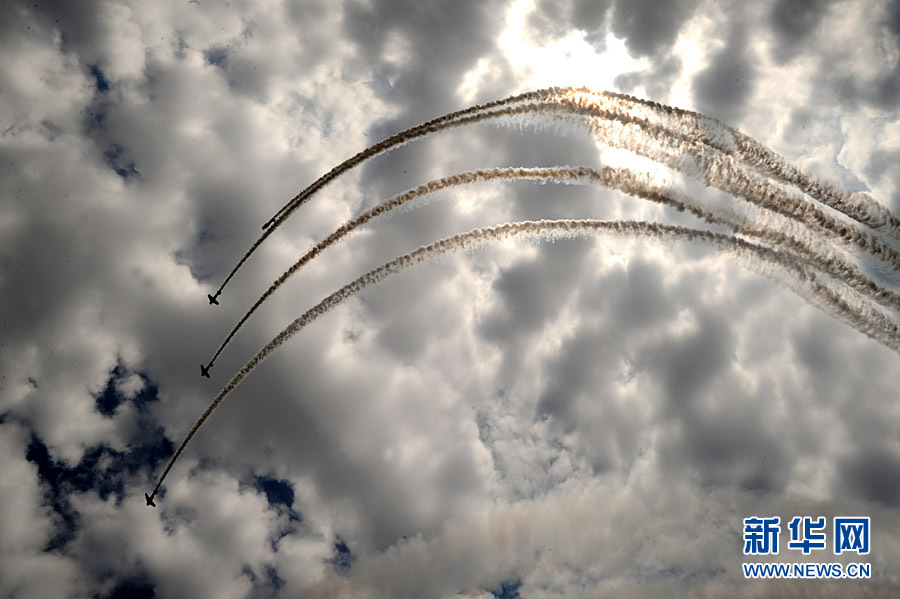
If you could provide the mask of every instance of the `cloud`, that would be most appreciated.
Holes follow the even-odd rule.
[[[0,568],[0,588],[7,596],[38,597],[59,588],[66,588],[75,591],[85,588],[85,581],[76,561],[67,556],[44,550],[52,539],[57,524],[52,508],[44,502],[44,490],[36,467],[24,458],[28,441],[27,431],[14,424],[3,422],[0,426],[0,443],[2,447],[4,477],[0,483],[0,498],[4,507],[0,512],[0,554],[2,561]]]
[[[650,1],[626,2],[620,0],[611,8],[612,24],[612,32],[618,37],[624,39],[630,52],[639,56],[662,54],[673,44],[680,30],[695,12],[698,3],[693,0],[683,0],[666,4],[662,9]]]
[[[725,593],[752,598],[762,591],[769,596],[803,596],[812,589],[800,581],[779,581],[752,587],[744,583],[740,562],[745,558],[733,549],[741,540],[733,536],[730,522],[763,506],[786,519],[797,510],[833,514],[836,506],[824,505],[812,499],[793,496],[781,497],[733,492],[692,493],[681,487],[661,497],[639,491],[618,495],[603,489],[587,487],[556,493],[537,501],[523,501],[513,506],[497,505],[483,516],[464,522],[449,524],[435,537],[407,539],[354,565],[348,578],[328,576],[307,590],[309,596],[371,597],[388,595],[398,597],[441,597],[460,590],[466,596],[476,596],[515,584],[521,596],[562,597],[575,590],[590,597],[624,593],[637,597],[661,597],[672,592],[701,595]],[[824,594],[861,591],[861,585],[816,582],[815,590]],[[884,531],[897,529],[896,515],[886,510],[873,517]],[[874,587],[865,592],[884,593],[889,589]],[[839,506],[837,514],[853,507]],[[891,558],[880,563],[887,568]]]
[[[432,179],[482,167],[610,166],[623,159],[582,129],[475,126],[436,135],[379,157],[331,185],[277,229],[211,308],[205,300],[285,201],[329,169],[381,138],[453,110],[543,86],[613,81],[618,90],[723,118],[815,175],[897,209],[898,2],[768,2],[753,10],[732,2],[411,2],[384,0],[349,2],[76,3],[7,1],[0,6],[0,450],[0,595],[44,598],[66,588],[73,596],[242,597],[346,596],[668,596],[672,593],[740,596],[896,596],[897,537],[896,355],[767,280],[695,245],[605,239],[538,245],[504,244],[403,273],[336,308],[271,357],[208,422],[171,473],[155,511],[142,501],[177,442],[230,374],[308,307],[377,265],[445,236],[513,220],[556,218],[636,219],[706,227],[692,216],[614,191],[526,182],[481,184],[441,192],[440,201],[371,223],[309,265],[266,303],[222,354],[209,382],[196,371],[255,298],[289,265],[337,226],[387,198]],[[871,581],[746,581],[741,574],[740,520],[751,515],[872,516]],[[730,201],[666,167],[658,169],[685,196],[721,210]],[[853,248],[834,251],[879,283],[897,290],[896,274]],[[735,218],[757,214],[744,205]]]
[[[772,6],[769,18],[771,29],[776,38],[776,42],[773,48],[773,57],[779,62],[783,63],[793,58],[799,53],[803,43],[814,33],[822,18],[828,3],[818,0],[814,0],[795,2],[780,0]]]
[[[725,36],[726,42],[722,49],[711,57],[711,64],[694,78],[693,87],[694,97],[700,112],[718,117],[728,122],[738,122],[747,105],[754,78],[754,61],[751,48],[746,43],[746,33],[740,24],[735,24]]]

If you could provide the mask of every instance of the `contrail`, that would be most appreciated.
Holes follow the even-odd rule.
[[[452,124],[453,121],[492,109],[530,101],[545,100],[565,94],[565,88],[546,88],[512,96],[502,99],[476,105],[446,114],[396,134],[366,149],[337,166],[324,176],[302,191],[279,209],[277,213],[264,225],[264,229],[275,222],[279,216],[326,185],[332,180],[363,161],[400,146],[419,137],[442,130],[444,125]],[[323,181],[332,171],[334,174],[329,181]]]
[[[474,106],[442,116],[394,135],[369,147],[335,167],[301,192],[281,208],[266,224],[265,231],[239,260],[216,292],[217,297],[245,262],[275,229],[312,196],[344,173],[373,157],[412,141],[446,129],[504,117],[533,116],[561,111],[574,115],[597,117],[639,127],[643,135],[667,140],[668,144],[680,142],[678,152],[668,154],[666,164],[684,171],[683,158],[689,154],[699,156],[698,148],[705,146],[732,158],[731,165],[744,162],[807,194],[816,200],[841,212],[896,241],[900,240],[900,220],[871,198],[862,194],[847,194],[816,180],[752,138],[711,117],[613,92],[595,93],[585,89],[563,88],[548,88]],[[776,204],[789,196],[767,182],[757,183],[763,186],[762,192],[754,194],[747,182],[751,180],[738,166],[736,185],[747,192],[740,195],[745,199],[773,197],[774,209],[789,216],[796,213],[821,222],[823,230],[836,221],[818,209],[795,209],[796,201],[788,201],[789,207],[780,207]],[[850,243],[887,261],[895,268],[900,264],[900,254],[874,237],[844,225],[843,243]],[[714,168],[724,169],[721,155],[717,164],[703,163],[708,177]],[[639,148],[634,150],[643,154],[633,135],[632,143]],[[808,205],[805,198],[798,200]]]
[[[539,104],[534,101],[547,101],[566,92],[561,88],[549,88],[522,94],[457,111],[400,132],[372,145],[336,166],[299,193],[286,204],[263,226],[264,232],[251,246],[239,260],[214,295],[218,296],[240,268],[273,231],[278,228],[296,209],[302,205],[316,193],[346,172],[372,158],[415,140],[440,131],[502,117],[511,117],[533,112]]]
[[[585,126],[600,140],[610,145],[623,148],[696,178],[709,187],[713,187],[787,217],[801,221],[825,234],[846,248],[860,250],[888,264],[895,270],[900,270],[900,252],[873,235],[864,231],[847,221],[840,221],[802,196],[792,194],[777,184],[761,178],[757,171],[749,169],[727,152],[730,146],[712,138],[701,141],[691,135],[675,133],[640,116],[616,113],[603,106],[580,100],[568,108],[563,102],[555,108],[563,112],[558,117],[584,116],[593,118],[589,120],[573,121],[573,125]],[[545,116],[553,114],[554,105],[544,108]]]
[[[827,251],[817,239],[801,230],[790,232],[783,222],[775,226],[758,226],[763,215],[740,216],[736,213],[713,212],[688,195],[675,193],[666,187],[652,183],[649,177],[624,168],[604,167],[598,170],[587,167],[560,167],[530,168],[512,167],[469,171],[431,181],[393,197],[341,225],[333,233],[306,252],[263,293],[228,334],[206,366],[210,369],[232,339],[256,310],[291,277],[328,248],[334,245],[374,218],[434,192],[451,187],[495,180],[539,180],[573,184],[590,184],[618,190],[649,201],[672,207],[680,211],[686,210],[708,223],[728,226],[734,233],[792,252],[833,277],[842,281],[858,292],[889,308],[900,311],[900,295],[885,289],[860,272],[856,266],[839,255]]]
[[[816,200],[889,237],[895,242],[900,242],[900,220],[867,193],[847,193],[829,184],[821,182],[753,138],[717,119],[691,111],[646,100],[625,94],[607,91],[598,93],[585,89],[566,88],[566,98],[580,105],[608,104],[610,100],[618,101],[617,105],[622,109],[641,106],[646,109],[641,114],[654,114],[659,118],[669,118],[684,131],[691,131],[701,143],[715,148],[753,166],[785,183],[792,185]]]
[[[897,219],[870,197],[862,194],[845,194],[828,185],[821,184],[751,138],[713,118],[609,92],[597,94],[586,90],[568,90],[569,96],[541,109],[543,118],[561,119],[575,126],[587,127],[597,139],[609,145],[624,148],[698,179],[707,186],[714,187],[788,217],[805,222],[846,248],[860,250],[886,263],[894,270],[900,269],[900,251],[875,236],[860,229],[855,223],[863,224],[894,240],[900,239]],[[794,194],[774,182],[761,178],[762,173],[771,171],[781,175],[776,180],[811,195],[821,203],[856,220],[852,222],[835,218],[805,197]],[[624,109],[610,99],[627,98],[646,110]],[[663,115],[678,114],[685,118],[666,125]],[[571,117],[590,117],[576,121]],[[657,121],[649,119],[655,114]]]
[[[222,389],[191,428],[169,461],[149,497],[154,498],[172,467],[202,425],[222,402],[251,372],[280,346],[316,319],[368,287],[411,266],[432,260],[448,252],[468,249],[516,237],[551,238],[605,234],[673,241],[701,242],[732,254],[753,271],[770,278],[790,289],[810,304],[820,308],[894,351],[900,354],[900,328],[860,297],[848,295],[843,288],[834,289],[805,262],[793,256],[728,235],[676,226],[631,221],[562,220],[558,221],[529,221],[509,223],[495,227],[481,228],[428,244],[392,260],[360,277],[334,292],[296,319],[259,351]]]
[[[801,222],[827,235],[847,248],[861,250],[888,263],[895,270],[900,269],[900,253],[872,236],[845,222],[840,222],[803,198],[788,193],[777,185],[761,178],[718,148],[728,150],[728,144],[710,138],[708,147],[686,134],[677,134],[639,115],[618,113],[579,98],[577,102],[557,105],[546,103],[521,107],[528,112],[541,111],[546,119],[555,110],[564,109],[564,116],[588,116],[590,121],[580,121],[575,124],[585,126],[609,145],[626,149],[696,178],[706,185],[724,191],[764,209]],[[496,179],[551,179],[571,183],[587,174],[555,167],[551,169],[495,169],[472,171],[433,181],[394,197],[343,225],[303,256],[268,288],[226,337],[208,364],[209,369],[230,341],[247,320],[286,280],[323,251],[372,218],[423,195],[446,187]],[[884,304],[897,309],[897,296],[880,288],[845,261],[838,265],[833,257],[828,259],[843,275],[848,284]],[[616,183],[621,177],[606,181],[593,170],[590,183],[616,188],[629,194],[670,204],[682,211],[686,206],[668,201],[665,191],[654,189],[646,193],[640,191],[649,185],[632,177],[630,186]],[[691,212],[709,222],[728,225],[738,234],[749,225],[714,216],[694,203]],[[807,241],[802,257],[814,261],[816,253]],[[797,241],[787,241],[786,236],[780,245],[801,251]],[[761,239],[767,235],[757,229],[751,237]],[[825,270],[834,276],[838,276],[833,268]],[[768,234],[769,241],[778,235]],[[824,259],[817,262],[822,269]]]
[[[403,131],[374,144],[338,165],[303,190],[282,207],[263,227],[265,231],[242,256],[215,293],[217,298],[236,273],[256,250],[293,212],[307,201],[316,193],[343,174],[369,159],[423,137],[448,129],[504,117],[531,116],[553,109],[565,109],[576,113],[580,108],[576,103],[566,100],[572,89],[554,87],[521,94],[456,111]],[[607,110],[606,118],[619,118],[629,122],[630,117]],[[595,105],[590,109],[595,117],[599,110]]]

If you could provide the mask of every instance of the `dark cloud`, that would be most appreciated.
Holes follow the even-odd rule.
[[[861,451],[844,459],[840,464],[839,478],[836,482],[836,491],[841,495],[848,494],[895,507],[900,505],[900,455],[893,451],[879,448]]]
[[[659,59],[666,56],[682,27],[693,15],[698,5],[698,0],[680,0],[673,2],[660,3],[649,0],[634,1],[618,0],[593,1],[589,0],[569,0],[558,2],[543,0],[536,3],[534,10],[529,13],[526,24],[532,41],[539,45],[546,45],[568,34],[573,30],[584,32],[586,40],[599,52],[605,48],[605,29],[608,24],[613,34],[624,40],[629,51],[632,55]]]
[[[725,317],[710,310],[703,310],[693,314],[697,322],[696,329],[676,338],[669,340],[666,348],[661,350],[655,362],[671,413],[676,415],[692,408],[692,404],[732,361],[734,356],[735,340],[722,320]]]
[[[372,89],[381,97],[400,109],[396,116],[373,124],[369,132],[371,141],[382,139],[401,130],[459,108],[456,91],[463,74],[475,67],[480,58],[494,56],[497,52],[495,38],[502,25],[501,1],[480,2],[476,0],[448,4],[439,0],[412,4],[399,0],[377,0],[371,3],[347,5],[342,24],[348,40],[373,74]],[[424,143],[418,142],[416,151],[393,153],[390,160],[377,160],[363,167],[372,194],[384,198],[401,190],[396,187],[397,182],[412,179],[421,184],[416,177],[427,171],[427,167],[435,157]]]
[[[783,63],[795,57],[802,49],[805,42],[815,31],[830,4],[830,0],[778,0],[771,8],[769,19],[775,39],[775,43],[772,49],[773,58],[777,61]]]
[[[101,65],[105,58],[100,45],[104,31],[101,15],[95,3],[88,0],[77,0],[70,2],[63,0],[30,0],[26,1],[13,1],[4,3],[11,13],[23,11],[33,17],[48,31],[59,33],[63,50],[77,54],[86,64],[97,63]]]
[[[643,87],[649,99],[666,98],[674,81],[681,73],[683,65],[681,60],[673,55],[664,59],[655,61],[647,70],[622,74],[616,78],[615,83],[616,87],[627,93],[632,93],[639,86]]]
[[[541,247],[539,256],[534,260],[522,260],[508,268],[495,280],[493,287],[500,301],[495,310],[484,318],[480,326],[481,335],[493,342],[514,345],[523,341],[523,337],[540,330],[551,319],[555,317],[568,299],[573,284],[577,281],[589,241],[563,243]]]
[[[567,13],[571,8],[570,4],[566,2],[554,2],[547,0],[540,0],[526,19],[530,37],[537,45],[545,45],[552,42],[568,33],[571,29],[571,19]]]
[[[637,56],[645,56],[664,55],[674,42],[684,23],[692,17],[698,5],[698,0],[677,0],[670,2],[660,3],[653,0],[617,0],[610,10],[612,33],[624,40],[630,53]]]
[[[734,486],[751,491],[782,491],[790,477],[792,460],[790,450],[785,445],[786,438],[773,433],[771,425],[760,412],[768,413],[769,410],[751,408],[765,398],[744,397],[715,414],[693,413],[683,415],[679,442],[664,453],[667,468],[683,472],[686,468],[696,474],[701,484],[707,486]]]
[[[436,115],[423,113],[422,108],[426,106],[441,113],[456,109],[453,92],[462,73],[475,66],[478,59],[495,48],[494,38],[501,24],[499,2],[481,2],[470,0],[449,5],[438,0],[412,4],[399,0],[377,0],[370,3],[348,5],[344,17],[344,28],[360,55],[365,57],[377,79],[389,81],[390,98],[403,97],[408,99],[411,110],[400,118],[409,123],[423,121]],[[434,31],[447,33],[433,36]]]
[[[582,309],[615,316],[604,329],[595,331],[583,330],[566,342],[548,370],[548,382],[540,397],[537,408],[539,416],[548,415],[559,419],[567,429],[577,425],[578,415],[573,409],[575,400],[592,395],[596,389],[606,387],[604,381],[616,380],[621,374],[623,353],[630,353],[619,344],[626,335],[654,329],[669,320],[675,314],[671,303],[665,300],[668,292],[662,283],[663,273],[658,263],[637,259],[625,270],[615,269],[608,275],[599,279],[596,284],[596,292],[585,295],[581,301]]]
[[[732,25],[723,48],[712,56],[709,67],[697,75],[693,82],[693,91],[697,109],[702,113],[717,117],[732,125],[737,124],[748,105],[756,74],[755,62],[748,41],[748,35],[744,25],[737,23]]]

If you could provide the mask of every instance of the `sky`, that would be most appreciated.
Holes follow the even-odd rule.
[[[588,117],[555,118],[543,111],[455,127],[372,158],[341,175],[278,225],[210,306],[208,301],[280,207],[334,166],[379,140],[455,110],[551,86],[609,90],[708,115],[706,130],[724,136],[723,121],[763,144],[815,179],[900,214],[900,4],[897,0],[674,0],[418,0],[129,2],[66,0],[0,2],[0,582],[2,597],[168,598],[395,597],[492,599],[586,597],[890,597],[900,592],[900,410],[897,382],[900,351],[818,303],[802,275],[697,241],[608,234],[503,240],[451,253],[386,278],[328,311],[279,347],[226,397],[176,461],[150,508],[144,500],[193,423],[237,371],[286,326],[333,291],[402,254],[451,235],[508,222],[547,219],[637,220],[731,234],[729,228],[612,188],[563,182],[491,181],[448,188],[366,224],[328,249],[283,285],[246,323],[203,379],[199,370],[271,281],[343,223],[409,188],[463,171],[498,167],[615,166],[639,171],[713,211],[777,232],[794,232],[786,216],[765,217],[729,192],[707,188],[692,161],[681,171],[635,155],[633,146],[618,149]],[[787,548],[789,520],[800,517],[870,517],[871,553],[835,556],[829,548],[806,555]],[[757,580],[744,578],[742,563],[853,563],[872,564],[869,580]],[[744,556],[744,519],[781,517],[781,553]],[[900,269],[852,247],[841,254],[884,289],[900,294]],[[888,322],[900,323],[900,309],[878,308]],[[828,288],[846,294],[846,279],[829,279]]]

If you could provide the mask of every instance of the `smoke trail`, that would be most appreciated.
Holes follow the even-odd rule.
[[[784,285],[809,303],[822,309],[887,347],[900,354],[900,328],[860,298],[845,295],[842,289],[831,289],[806,263],[784,253],[737,238],[717,233],[669,225],[629,221],[562,220],[558,221],[529,221],[509,223],[495,227],[477,229],[434,242],[392,260],[370,271],[331,294],[292,322],[256,354],[223,388],[192,427],[171,458],[157,482],[150,497],[155,497],[173,465],[202,425],[222,402],[251,372],[280,346],[316,319],[368,287],[411,266],[431,260],[448,252],[463,250],[516,237],[553,238],[601,234],[642,237],[659,240],[702,242],[733,254],[751,269]]]
[[[551,180],[568,183],[584,182],[616,189],[628,194],[690,212],[709,223],[729,226],[734,232],[792,250],[836,278],[840,278],[856,290],[891,308],[900,309],[900,297],[880,287],[846,260],[826,250],[822,245],[800,231],[787,235],[777,234],[788,225],[782,221],[768,231],[763,228],[750,226],[747,219],[736,215],[718,216],[688,197],[677,198],[670,192],[627,170],[604,168],[600,171],[587,168],[553,167],[549,168],[513,168],[470,171],[432,181],[394,197],[340,226],[335,232],[312,248],[274,282],[252,306],[227,336],[209,362],[209,368],[250,316],[289,278],[322,252],[373,218],[422,196],[448,187],[498,179]],[[727,155],[709,155],[709,150],[699,145],[691,151],[685,148],[689,141],[683,136],[676,138],[658,126],[636,117],[626,117],[601,109],[582,106],[578,109],[585,115],[604,119],[616,129],[595,123],[590,127],[610,144],[628,149],[677,170],[694,174],[705,184],[732,194],[753,205],[811,226],[848,246],[863,250],[890,263],[893,268],[900,268],[900,255],[871,236],[837,221],[801,198],[791,196],[770,183],[760,180]],[[685,154],[697,158],[695,168],[688,168],[684,160]],[[658,141],[658,147],[650,147],[649,141]],[[672,145],[673,141],[682,141],[686,144]],[[756,215],[757,220],[765,219],[765,215]]]
[[[683,131],[693,131],[697,141],[719,150],[753,166],[785,183],[792,185],[816,200],[889,237],[895,242],[900,242],[900,220],[868,194],[857,193],[849,194],[829,184],[823,182],[793,165],[775,152],[751,137],[719,120],[699,113],[665,105],[624,94],[606,91],[598,93],[585,89],[567,88],[567,97],[578,104],[589,104],[602,96],[602,103],[609,105],[609,100],[616,100],[619,108],[624,109],[628,106],[644,106],[647,110],[644,114],[655,114],[659,117],[670,117]]]
[[[432,181],[398,195],[374,207],[355,218],[342,224],[335,231],[304,254],[286,271],[278,278],[270,286],[250,308],[227,336],[208,363],[208,368],[212,366],[224,349],[244,324],[266,300],[292,276],[328,248],[347,236],[356,229],[376,217],[423,196],[449,187],[499,179],[528,179],[561,180],[567,176],[555,168],[539,168],[535,169],[515,168],[506,169],[488,169],[465,172]]]
[[[875,200],[864,194],[847,194],[814,179],[747,135],[711,117],[612,92],[598,93],[568,88],[565,96],[541,109],[544,115],[568,121],[574,116],[590,117],[572,124],[585,126],[600,140],[610,145],[622,147],[700,180],[708,186],[714,187],[772,211],[807,223],[848,248],[861,250],[887,263],[895,270],[900,269],[900,251],[850,223],[839,221],[803,197],[792,195],[778,185],[759,177],[764,172],[774,175],[778,181],[793,187],[846,216],[896,241],[900,241],[900,221]],[[748,170],[745,163],[757,170]]]
[[[356,218],[346,222],[303,255],[268,288],[249,309],[226,337],[209,362],[207,368],[211,368],[224,349],[255,311],[292,276],[328,248],[334,245],[353,231],[379,215],[395,209],[423,196],[450,187],[500,179],[509,181],[520,179],[554,181],[564,183],[577,183],[582,180],[586,183],[610,187],[648,199],[655,202],[672,206],[681,211],[686,209],[710,223],[727,224],[699,206],[690,205],[670,197],[656,189],[643,193],[635,176],[626,176],[624,170],[606,167],[599,171],[585,167],[565,167],[531,168],[513,167],[470,171],[431,181],[394,197],[372,208]],[[650,183],[644,182],[644,187],[650,187]]]
[[[280,209],[264,226],[264,232],[249,248],[230,272],[215,294],[217,297],[245,262],[267,238],[276,229],[298,208],[315,194],[347,171],[372,158],[420,138],[448,129],[476,123],[486,120],[525,114],[539,109],[535,101],[546,102],[564,93],[563,88],[549,88],[521,94],[456,111],[393,135],[367,148],[333,168],[299,193]]]
[[[445,115],[398,133],[367,148],[332,169],[298,194],[280,209],[264,226],[265,231],[249,248],[229,273],[214,295],[221,293],[236,273],[256,250],[293,212],[307,201],[316,193],[343,174],[369,159],[417,139],[448,129],[504,117],[513,117],[539,114],[544,111],[562,108],[577,112],[578,104],[564,101],[571,90],[567,88],[546,88],[475,106]],[[602,114],[607,118],[618,118],[628,123],[632,118],[610,111],[600,111],[595,104],[592,109],[593,116]]]
[[[586,167],[514,168],[469,171],[431,181],[394,197],[370,209],[356,218],[346,222],[304,254],[263,293],[228,334],[208,363],[208,368],[212,367],[221,353],[255,311],[291,277],[323,252],[375,217],[398,208],[423,196],[450,187],[494,180],[541,180],[572,184],[591,184],[614,189],[656,203],[669,206],[681,211],[686,210],[708,223],[728,226],[733,232],[792,252],[859,292],[889,308],[900,311],[900,295],[883,288],[860,272],[858,268],[840,256],[828,251],[813,237],[801,230],[785,233],[778,232],[788,229],[783,222],[776,226],[751,226],[763,218],[712,212],[690,196],[676,194],[667,188],[651,183],[649,178],[623,168],[603,167],[600,171]]]
[[[860,250],[887,263],[895,270],[900,270],[900,252],[850,223],[839,221],[803,197],[790,194],[774,183],[761,179],[757,173],[749,170],[727,152],[734,150],[729,144],[708,136],[701,140],[699,131],[678,133],[635,114],[620,114],[581,96],[576,96],[575,100],[562,100],[555,108],[562,113],[555,116],[565,120],[573,116],[593,117],[593,120],[572,122],[574,126],[584,125],[599,139],[610,145],[621,147],[698,179],[706,185],[719,189],[744,200],[811,226],[847,248]],[[551,115],[554,107],[550,106],[543,110]]]
[[[474,106],[442,116],[399,133],[373,145],[335,167],[297,195],[278,211],[264,226],[265,231],[239,260],[215,294],[219,295],[240,268],[273,231],[297,209],[317,192],[344,173],[371,158],[419,138],[447,129],[496,118],[535,115],[555,109],[568,111],[573,115],[586,112],[590,115],[640,125],[646,134],[658,135],[662,132],[681,139],[689,147],[706,146],[750,164],[801,190],[815,199],[894,239],[900,241],[900,220],[871,198],[862,194],[846,194],[828,185],[822,184],[752,138],[711,117],[613,92],[595,93],[585,89],[561,88],[548,88]],[[885,250],[879,240],[864,234],[853,234],[844,240],[863,248],[874,247],[878,255],[887,255],[894,266],[900,262],[900,253],[889,248]],[[655,116],[659,122],[651,123],[646,116]],[[811,216],[818,219],[819,211]]]

